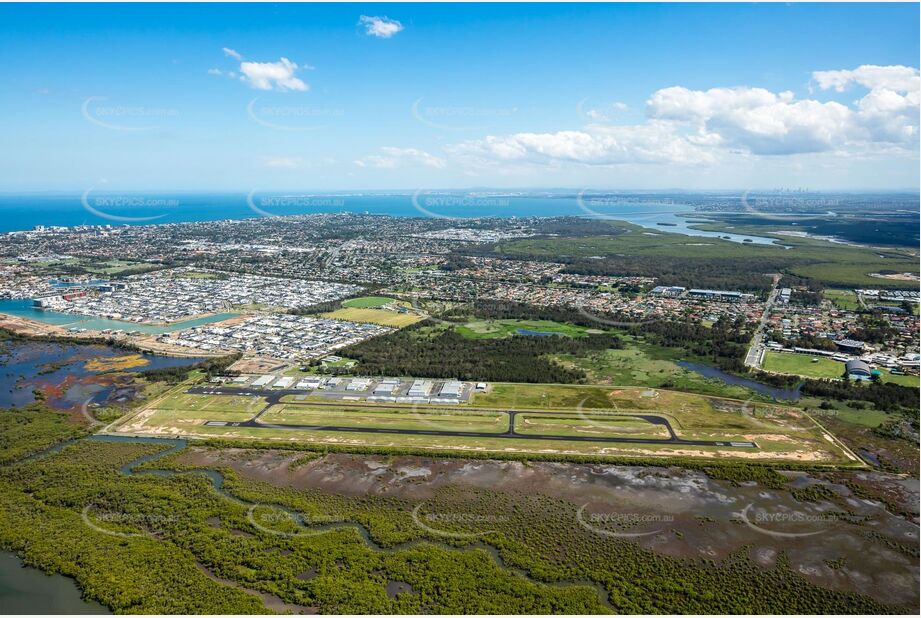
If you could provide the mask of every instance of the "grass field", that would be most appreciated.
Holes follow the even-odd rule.
[[[259,418],[262,423],[324,425],[375,428],[390,428],[419,430],[470,431],[486,433],[500,433],[506,430],[508,425],[508,416],[500,412],[486,412],[450,410],[393,408],[353,409],[329,407],[324,408],[294,404],[282,404],[272,408]]]
[[[883,370],[881,374],[881,378],[883,382],[891,382],[905,386],[918,388],[921,384],[921,380],[919,376],[901,375],[894,375],[885,370]]]
[[[763,368],[768,371],[812,378],[841,378],[844,370],[844,363],[823,357],[812,357],[808,355],[767,351],[764,359]],[[893,375],[888,370],[880,369],[880,379],[884,382],[891,382],[905,386],[914,387],[919,387],[919,377],[907,375]],[[812,363],[813,358],[818,360]]]
[[[188,395],[178,388],[147,405],[122,423],[118,431],[126,433],[197,437],[216,437],[295,441],[343,445],[467,451],[554,454],[587,454],[638,457],[665,456],[856,465],[844,449],[801,410],[748,401],[717,398],[662,389],[589,385],[492,384],[489,392],[476,394],[472,402],[447,409],[433,405],[416,406],[395,404],[338,405],[327,401],[317,406],[288,401],[269,407],[259,418],[260,423],[388,429],[393,428],[429,431],[467,431],[486,434],[506,432],[509,421],[508,409],[526,410],[517,414],[515,429],[523,434],[592,437],[636,437],[662,439],[667,437],[664,428],[630,415],[653,414],[667,419],[681,439],[755,442],[758,448],[679,444],[637,444],[596,441],[544,440],[487,436],[443,436],[431,433],[423,435],[262,427],[206,426],[207,421],[239,422],[250,419],[268,404],[262,398],[226,395]]]
[[[823,357],[815,357],[803,354],[766,351],[764,356],[763,367],[766,371],[795,375],[813,378],[841,378],[845,367],[844,363]],[[817,361],[813,362],[814,357]]]
[[[80,261],[80,264],[87,272],[106,275],[114,275],[158,269],[160,266],[146,262],[134,262],[116,259],[106,261],[98,262],[87,260]]]
[[[707,378],[679,366],[676,362],[677,353],[674,349],[661,348],[633,340],[629,336],[620,335],[627,345],[622,349],[609,349],[589,352],[579,356],[561,355],[553,357],[563,365],[580,369],[586,372],[590,382],[597,384],[627,385],[674,389],[710,395],[745,399],[755,396],[754,392],[743,387],[731,385],[719,380]]]
[[[610,415],[604,416],[596,414],[569,415],[520,414],[515,417],[516,432],[524,434],[580,436],[609,436],[613,435],[654,439],[667,439],[669,435],[666,428],[635,417]]]
[[[860,304],[854,291],[841,289],[825,289],[822,293],[825,298],[833,302],[834,305],[843,310],[854,310],[859,308]]]
[[[352,308],[375,308],[395,302],[395,299],[387,297],[374,296],[349,299],[342,302],[342,306]]]
[[[415,313],[401,313],[394,311],[370,308],[347,307],[332,312],[320,314],[321,317],[363,323],[368,323],[397,328],[405,327],[424,319]]]
[[[488,339],[501,338],[519,334],[518,330],[522,330],[573,337],[584,337],[591,330],[585,327],[545,320],[524,320],[504,319],[502,320],[486,320],[472,321],[455,327],[456,332],[469,339]]]

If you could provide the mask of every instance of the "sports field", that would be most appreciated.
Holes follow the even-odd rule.
[[[349,299],[342,302],[342,306],[352,308],[374,308],[396,302],[393,298],[377,296],[368,296]]]
[[[823,357],[814,357],[802,354],[766,351],[763,362],[763,367],[766,371],[803,376],[813,378],[842,378],[845,366],[843,362],[836,361]]]
[[[383,309],[351,307],[347,307],[332,312],[321,314],[321,317],[363,323],[367,323],[396,328],[400,328],[408,326],[424,319],[415,313],[407,312],[400,312]]]
[[[763,366],[764,370],[810,378],[841,378],[844,370],[844,363],[823,357],[813,357],[809,355],[766,351]],[[888,370],[882,369],[880,373],[881,382],[891,382],[905,386],[914,387],[919,387],[919,376],[901,375],[891,374]],[[813,358],[817,359],[814,363]]]
[[[856,459],[810,417],[799,409],[656,389],[569,385],[493,384],[488,393],[478,393],[470,403],[453,406],[317,401],[280,401],[269,392],[250,396],[235,395],[232,388],[222,393],[190,394],[188,383],[165,394],[122,422],[117,429],[119,433],[197,437],[215,437],[402,449],[497,453],[533,453],[545,456],[574,454],[644,458],[669,457],[849,465],[860,465]]]

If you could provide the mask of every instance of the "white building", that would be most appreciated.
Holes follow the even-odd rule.
[[[439,392],[439,397],[445,397],[458,398],[461,396],[463,388],[463,382],[453,380],[452,381],[448,381],[443,384]]]

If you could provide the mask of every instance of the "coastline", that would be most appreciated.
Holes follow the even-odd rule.
[[[88,344],[97,343],[102,345],[115,344],[159,355],[180,358],[196,358],[200,357],[215,358],[226,355],[227,351],[218,351],[194,350],[173,346],[157,341],[155,337],[150,335],[108,335],[99,331],[72,332],[61,326],[44,323],[26,318],[0,313],[0,330],[5,330],[19,336],[31,339],[38,338],[65,340]]]

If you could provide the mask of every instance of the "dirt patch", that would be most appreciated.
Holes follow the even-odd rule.
[[[400,594],[417,594],[410,584],[400,581],[389,581],[386,586],[386,593],[391,599],[395,599]]]

